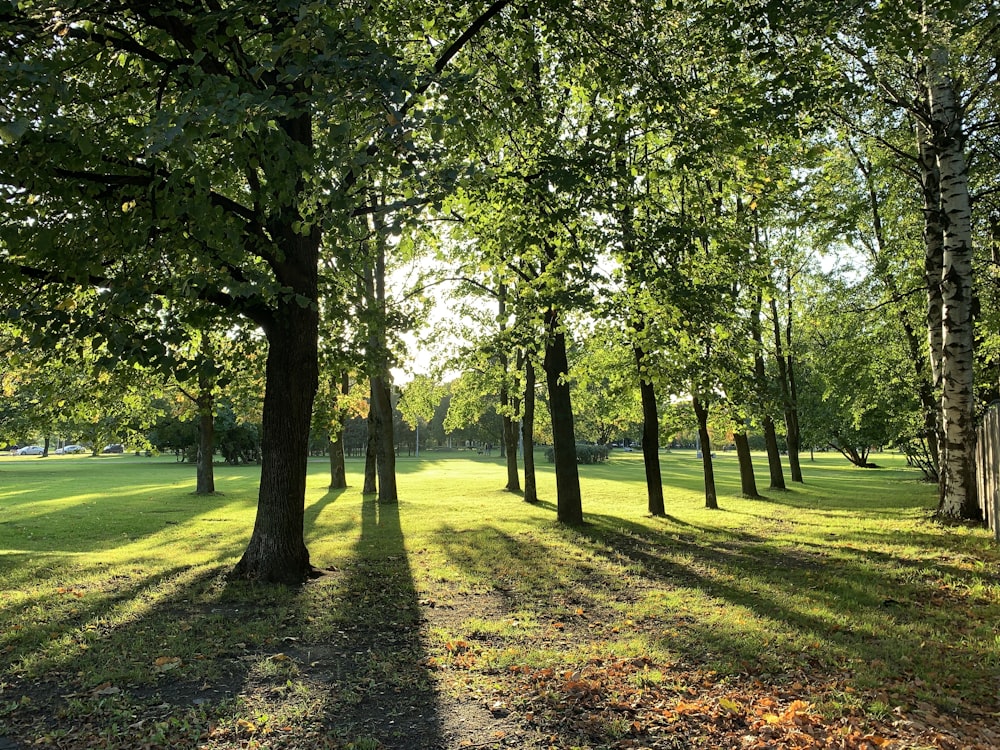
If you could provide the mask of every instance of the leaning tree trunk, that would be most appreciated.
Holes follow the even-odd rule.
[[[582,502],[575,445],[575,435],[569,383],[567,382],[568,366],[565,335],[559,328],[557,312],[550,307],[545,314],[546,329],[548,333],[544,362],[551,414],[557,495],[557,518],[561,523],[573,525],[583,523]]]
[[[523,449],[524,481],[524,501],[530,503],[538,503],[536,477],[534,459],[534,438],[533,433],[535,406],[535,392],[536,380],[530,352],[525,353],[525,373],[524,396],[521,430]]]
[[[659,423],[655,389],[652,382],[644,371],[646,355],[641,346],[633,346],[637,366],[643,419],[642,436],[642,445],[647,491],[648,510],[651,515],[661,517],[665,515],[665,509],[659,453]]]
[[[692,403],[697,418],[700,443],[702,451],[702,456],[706,503],[705,507],[709,509],[718,509],[718,506],[713,464],[711,456],[711,444],[707,425],[708,409],[697,396],[693,396]]]
[[[736,448],[740,471],[741,487],[741,493],[744,498],[760,499],[760,495],[757,488],[748,436],[745,430],[736,430],[734,434],[734,441]]]
[[[942,303],[941,415],[944,442],[938,514],[949,518],[977,519],[981,517],[977,502],[974,457],[975,450],[974,383],[973,377],[974,343],[972,304],[972,253],[971,208],[964,150],[964,137],[961,111],[948,70],[948,51],[943,47],[936,47],[927,58],[928,87],[944,219],[941,295]]]
[[[277,297],[271,323],[264,328],[269,341],[262,423],[262,464],[257,515],[252,535],[246,550],[232,573],[234,577],[269,582],[302,583],[313,571],[304,541],[304,502],[312,405],[318,384],[318,315],[314,305],[301,306],[295,297],[316,300],[318,233],[313,237],[293,236],[302,241],[285,243],[289,248],[285,266],[295,262],[295,273],[287,273],[294,294]],[[308,241],[311,247],[302,247]]]

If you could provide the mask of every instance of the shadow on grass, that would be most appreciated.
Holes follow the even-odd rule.
[[[63,570],[32,588],[27,577],[18,596],[0,598],[3,621],[24,623],[1,635],[7,664],[1,673],[0,747],[26,747],[54,736],[66,747],[152,747],[239,746],[330,747],[369,743],[385,750],[440,746],[439,701],[426,667],[420,628],[420,610],[402,535],[398,506],[380,506],[368,497],[351,523],[359,538],[352,553],[333,573],[298,589],[223,580],[241,547],[235,539],[212,564],[193,567],[162,567],[152,574],[139,566],[123,568],[115,575],[62,562]],[[312,521],[343,494],[339,491],[326,494],[306,510]]]
[[[920,699],[951,711],[968,704],[983,710],[994,705],[999,650],[990,646],[991,628],[1000,608],[987,594],[979,597],[962,594],[990,583],[989,569],[976,572],[943,562],[898,562],[894,556],[855,548],[776,542],[754,533],[701,528],[669,518],[643,523],[591,513],[582,527],[514,536],[490,525],[462,533],[442,527],[438,540],[451,562],[482,584],[492,584],[504,591],[507,613],[527,610],[538,623],[560,621],[559,639],[539,632],[524,639],[521,658],[531,663],[550,659],[553,669],[581,669],[581,658],[620,659],[649,654],[666,662],[687,664],[727,679],[799,685],[804,694],[814,685],[821,695],[843,687],[907,704]],[[900,545],[915,543],[902,531],[893,542]]]
[[[990,698],[984,687],[996,673],[988,657],[962,636],[978,620],[984,624],[996,616],[998,607],[985,599],[948,596],[948,589],[972,590],[989,582],[987,571],[975,572],[942,562],[900,560],[897,556],[851,547],[773,543],[764,537],[740,531],[701,530],[696,534],[671,533],[669,539],[643,525],[608,516],[590,516],[591,524],[575,531],[611,562],[628,561],[630,572],[658,588],[686,587],[711,600],[700,623],[686,621],[676,635],[661,635],[664,645],[687,656],[711,653],[713,668],[739,674],[794,672],[796,668],[823,674],[841,673],[859,678],[864,687],[885,689],[914,679],[938,686],[932,700],[952,710],[974,695],[981,704]],[[967,619],[939,612],[941,605],[961,601],[980,610]],[[887,542],[902,545],[927,544],[923,536],[896,531]],[[654,620],[663,615],[669,623],[670,612],[650,616]]]
[[[342,576],[333,576],[314,591],[304,591],[304,602],[314,595],[304,614],[317,622],[305,632],[311,666],[324,675],[330,698],[326,704],[324,720],[329,730],[346,739],[369,738],[385,749],[438,746],[440,737],[438,699],[425,663],[426,659],[420,631],[420,609],[400,523],[399,504],[380,505],[372,495],[361,499],[361,530],[354,552]],[[324,602],[330,606],[325,615],[316,608]]]

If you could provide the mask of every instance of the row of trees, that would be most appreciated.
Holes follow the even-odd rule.
[[[396,501],[389,371],[393,352],[431,298],[455,284],[480,290],[496,318],[488,350],[498,366],[498,394],[508,456],[520,430],[530,445],[537,379],[543,383],[551,419],[561,522],[582,521],[571,389],[570,351],[593,319],[613,320],[638,374],[651,511],[664,511],[655,458],[659,397],[690,398],[705,442],[710,415],[725,411],[735,425],[759,426],[768,442],[772,485],[779,483],[775,420],[783,422],[793,481],[802,479],[797,454],[808,429],[801,410],[805,369],[797,348],[812,335],[805,259],[814,250],[867,252],[859,278],[842,275],[844,298],[829,314],[856,308],[865,336],[876,328],[864,309],[887,310],[908,341],[905,384],[922,405],[919,438],[926,467],[940,478],[942,515],[970,516],[975,508],[971,458],[975,410],[974,237],[991,215],[997,32],[995,8],[974,2],[832,3],[601,3],[496,1],[457,8],[428,2],[369,4],[264,0],[198,3],[68,2],[59,9],[30,0],[0,9],[0,73],[7,96],[0,108],[0,293],[16,346],[48,351],[81,345],[106,364],[133,363],[185,382],[203,416],[234,359],[218,354],[232,342],[263,338],[267,344],[262,422],[263,462],[257,521],[235,576],[277,581],[302,581],[312,570],[302,534],[306,459],[313,408],[338,424],[349,410],[351,372],[368,379],[373,461],[382,501]],[[843,348],[840,373],[816,357],[810,384],[839,383],[858,372],[846,363],[852,347],[846,322],[820,346]],[[426,251],[448,269],[439,278],[419,278],[395,295],[393,269]],[[993,338],[984,325],[978,351],[989,357]],[[988,294],[981,293],[982,322],[995,313]],[[736,443],[745,457],[746,431],[736,429]]]

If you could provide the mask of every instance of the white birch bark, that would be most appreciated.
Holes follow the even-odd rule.
[[[934,44],[927,58],[926,67],[933,140],[940,179],[943,237],[941,288],[942,308],[941,361],[941,408],[943,437],[939,515],[956,518],[973,518],[977,516],[974,452],[975,439],[973,362],[972,275],[972,251],[971,208],[964,150],[964,137],[961,110],[949,72],[949,50],[942,44]]]

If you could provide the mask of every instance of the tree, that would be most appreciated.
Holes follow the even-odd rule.
[[[417,431],[415,450],[415,455],[419,457],[419,431],[421,425],[427,426],[434,417],[436,409],[443,396],[443,392],[435,380],[427,376],[417,375],[403,388],[398,408],[406,423]]]
[[[422,25],[418,14],[374,13],[353,5],[291,4],[282,1],[163,6],[127,1],[116,5],[75,4],[53,14],[43,3],[27,2],[5,8],[0,46],[6,99],[0,150],[0,189],[6,209],[0,240],[6,252],[0,273],[8,303],[46,332],[75,337],[94,326],[105,336],[135,339],[131,356],[153,362],[162,357],[165,332],[137,338],[137,328],[159,329],[157,312],[175,300],[194,298],[215,305],[224,320],[242,316],[261,328],[269,340],[262,431],[264,450],[257,518],[248,546],[232,575],[261,581],[301,582],[313,571],[303,539],[305,477],[310,414],[317,383],[318,269],[324,235],[333,236],[357,215],[377,210],[367,204],[372,179],[391,170],[416,171],[408,134],[422,123],[423,97],[468,40],[507,4],[500,0],[476,17],[443,18],[441,26],[456,39],[438,54],[411,39],[409,24]],[[77,299],[86,299],[99,315],[80,316]],[[25,306],[24,288],[34,292]]]
[[[990,130],[996,113],[995,84],[1000,71],[995,62],[997,9],[990,3],[880,3],[866,7],[857,24],[828,40],[831,46],[849,62],[843,66],[859,91],[878,99],[911,119],[923,201],[928,344],[933,383],[940,388],[940,490],[939,515],[954,518],[979,518],[973,470],[974,437],[974,400],[973,251],[971,190],[967,168],[970,136]],[[967,122],[968,115],[990,113],[975,124]]]

